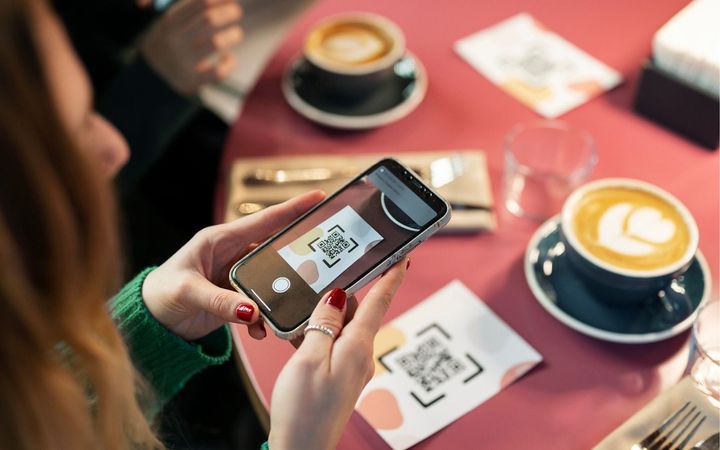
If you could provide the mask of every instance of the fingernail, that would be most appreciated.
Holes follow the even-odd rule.
[[[242,304],[237,307],[235,312],[238,319],[242,321],[249,322],[252,320],[254,313],[254,307],[250,305],[246,304]]]
[[[335,288],[330,291],[330,294],[325,303],[339,310],[343,310],[346,300],[346,294],[344,290],[337,288]]]
[[[409,257],[407,260],[406,266],[406,270],[408,270],[411,264],[411,260]]]

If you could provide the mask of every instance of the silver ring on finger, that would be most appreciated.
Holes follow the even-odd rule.
[[[320,324],[308,324],[303,332],[305,336],[310,331],[317,331],[322,333],[329,337],[333,340],[335,339],[335,335],[332,329],[324,325]]]

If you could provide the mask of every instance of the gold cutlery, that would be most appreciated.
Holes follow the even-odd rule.
[[[274,169],[268,168],[258,168],[253,170],[244,177],[243,182],[246,184],[263,184],[267,183],[276,184],[295,183],[318,182],[352,177],[358,173],[360,169],[354,167],[334,168],[328,168],[318,167],[316,168]]]
[[[309,183],[353,178],[362,168],[350,167],[327,168],[323,167],[281,169],[269,168],[259,168],[249,171],[242,180],[246,184],[274,184],[278,185],[294,183]],[[460,176],[465,172],[465,163],[462,153],[456,153],[446,157],[442,157],[431,161],[427,167],[410,166],[412,170],[434,187],[438,188],[447,185]],[[281,201],[279,200],[249,200],[236,202],[232,207],[235,214],[239,216],[249,215]],[[450,202],[451,207],[456,211],[465,210],[492,211],[492,207],[485,205],[460,202]]]
[[[281,202],[282,201],[268,201],[257,200],[253,201],[240,201],[233,204],[233,211],[238,216],[250,215],[268,207]],[[450,205],[453,210],[461,210],[492,211],[492,207],[481,205],[462,203],[458,203],[450,202]]]
[[[667,418],[652,432],[641,441],[633,445],[632,450],[669,450],[674,448],[676,450],[682,450],[698,430],[707,417],[701,413],[695,405],[683,415],[683,413],[692,403],[686,402],[683,406]],[[695,423],[699,417],[699,422]]]
[[[318,182],[340,179],[351,178],[361,171],[360,167],[349,166],[332,168],[320,167],[280,169],[270,168],[256,168],[245,175],[242,181],[246,184],[278,184]],[[411,166],[411,169],[433,186],[437,188],[448,184],[464,173],[465,165],[462,154],[456,153],[446,157],[439,158],[431,162],[427,168]]]

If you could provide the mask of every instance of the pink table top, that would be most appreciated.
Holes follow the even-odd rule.
[[[317,153],[348,154],[369,152],[393,155],[406,151],[477,148],[486,150],[496,203],[500,205],[503,135],[515,124],[538,116],[489,82],[455,54],[452,48],[454,41],[525,10],[559,34],[621,72],[626,80],[619,88],[564,115],[562,119],[593,134],[601,157],[592,178],[616,176],[637,178],[657,184],[677,196],[693,212],[700,229],[700,246],[711,268],[715,294],[720,266],[718,245],[720,176],[718,152],[709,152],[633,113],[631,105],[641,62],[649,53],[653,32],[686,4],[688,0],[610,0],[589,2],[512,0],[476,2],[418,0],[411,2],[371,0],[320,1],[300,19],[268,65],[228,138],[217,191],[216,218],[222,220],[228,169],[235,157]],[[529,238],[537,225],[512,217],[500,210],[498,230],[492,234],[436,237],[413,252],[413,266],[386,319],[397,316],[457,277],[544,356],[544,362],[519,381],[417,446],[421,448],[466,447],[476,442],[483,448],[590,448],[681,375],[687,354],[687,333],[659,343],[642,345],[611,344],[583,336],[561,324],[542,309],[529,290],[523,274],[522,259]],[[286,62],[301,49],[302,38],[312,23],[329,14],[353,10],[381,13],[399,24],[406,34],[408,47],[427,67],[430,83],[426,99],[412,115],[390,126],[365,132],[340,132],[318,127],[295,114],[283,99],[279,85]],[[272,337],[260,342],[250,339],[243,328],[233,328],[233,337],[260,398],[268,405],[276,376],[293,351],[289,344]],[[358,414],[353,415],[338,448],[385,448],[384,442]]]

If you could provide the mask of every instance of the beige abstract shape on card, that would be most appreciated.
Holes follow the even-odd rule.
[[[390,325],[385,325],[377,334],[374,341],[374,351],[373,349],[375,364],[375,376],[386,372],[385,368],[379,361],[379,357],[394,348],[401,346],[407,341],[403,331]]]
[[[518,363],[506,371],[501,378],[500,385],[501,390],[511,384],[517,379],[523,375],[538,363],[536,362],[528,361],[526,362]]]
[[[537,87],[529,85],[521,80],[515,79],[511,79],[502,83],[501,87],[515,97],[532,108],[536,108],[536,105],[552,96],[552,90],[547,86],[539,86]]]
[[[316,239],[321,237],[323,233],[323,229],[316,227],[306,233],[291,243],[288,247],[295,253],[300,256],[308,254],[313,250],[309,247],[309,243]]]
[[[357,409],[362,415],[375,429],[382,430],[390,430],[399,428],[403,425],[404,419],[398,403],[393,393],[386,389],[377,389],[368,393],[360,403]]]

